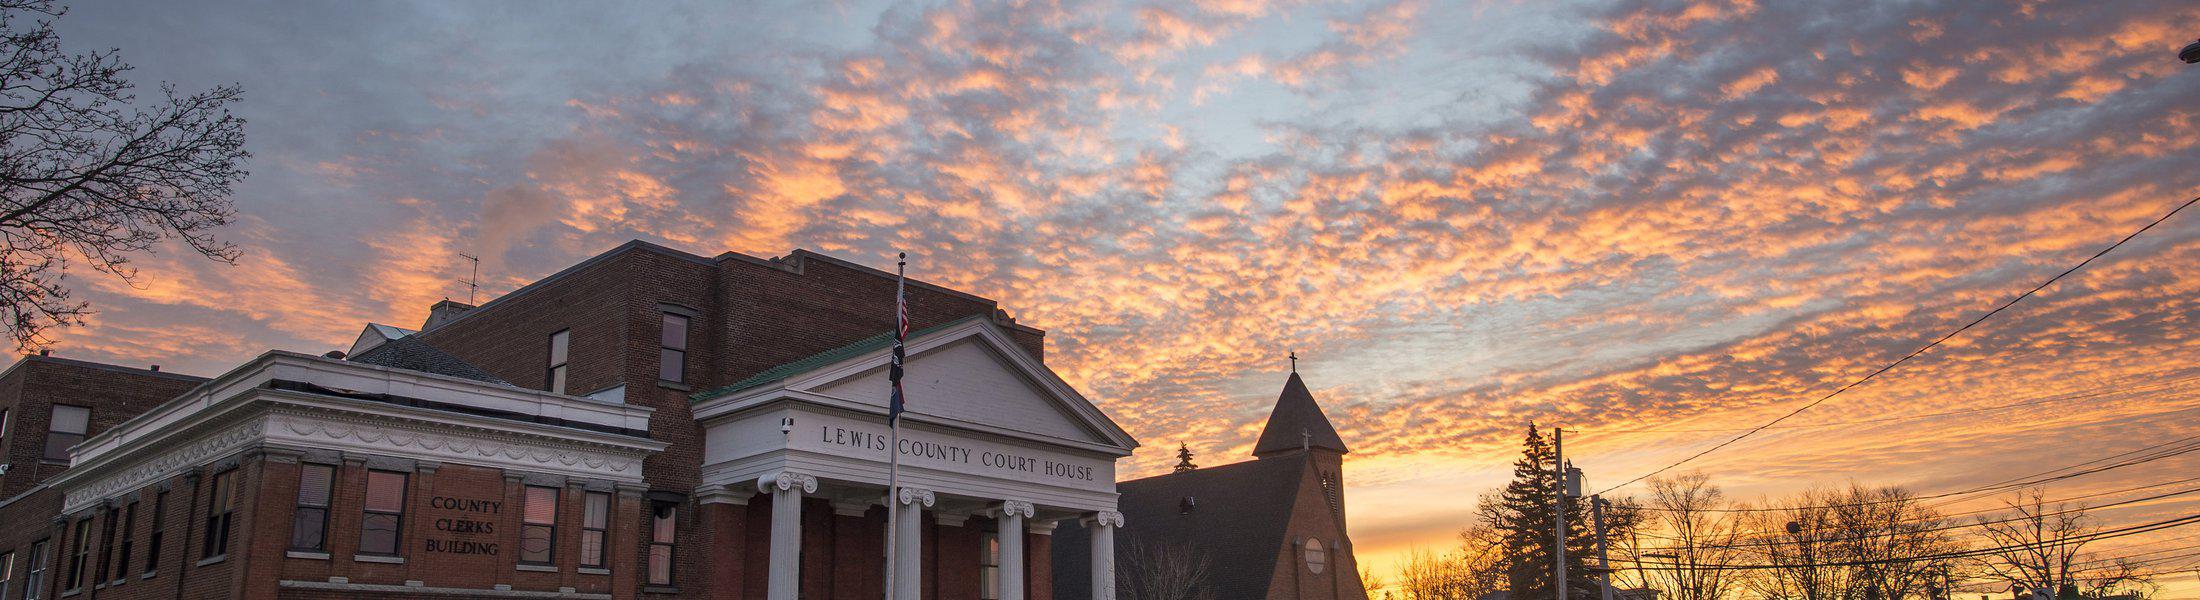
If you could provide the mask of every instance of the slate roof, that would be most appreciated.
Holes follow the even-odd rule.
[[[1125,516],[1126,526],[1119,534],[1119,544],[1162,543],[1212,551],[1208,580],[1216,598],[1265,598],[1287,530],[1306,466],[1305,460],[1275,459],[1250,461],[1119,483],[1119,509]],[[1194,503],[1188,513],[1183,506],[1187,497]]]
[[[351,362],[396,368],[461,378],[503,385],[511,384],[477,367],[443,351],[421,340],[416,336],[407,335],[383,343],[349,358]]]
[[[1263,432],[1253,450],[1254,456],[1263,456],[1275,453],[1300,450],[1303,446],[1332,450],[1341,453],[1350,452],[1297,373],[1293,371],[1280,395]]]
[[[769,368],[756,374],[726,386],[690,395],[690,402],[698,402],[785,380],[801,374],[838,363],[871,352],[891,347],[894,339],[893,331],[889,330],[847,345]],[[913,339],[976,319],[985,315],[971,315],[911,333],[908,337]]]

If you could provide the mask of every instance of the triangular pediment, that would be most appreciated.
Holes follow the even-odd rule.
[[[973,320],[909,339],[903,384],[906,411],[913,415],[950,424],[972,424],[1031,435],[1129,449],[1137,443],[1054,373],[988,322]],[[787,378],[782,384],[787,391],[808,393],[885,409],[891,388],[888,376],[890,346]]]

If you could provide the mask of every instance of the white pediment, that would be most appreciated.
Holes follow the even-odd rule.
[[[1004,331],[980,319],[972,319],[917,336],[908,341],[904,380],[905,408],[914,418],[932,420],[947,426],[974,425],[979,428],[1119,449],[1126,453],[1137,443],[1042,363],[1014,344]],[[883,415],[891,389],[888,379],[889,347],[791,376],[771,387],[787,392],[810,394],[874,408]],[[753,390],[736,395],[772,394],[770,390]]]
[[[1061,401],[1017,369],[979,337],[973,336],[932,348],[907,358],[904,377],[905,409],[913,413],[983,424],[1029,433],[1096,443],[1108,443],[1069,412]],[[885,407],[890,387],[884,363],[878,366],[807,390],[826,395]]]

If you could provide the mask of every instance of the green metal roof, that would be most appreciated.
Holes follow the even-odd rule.
[[[770,384],[837,363],[874,351],[891,347],[894,333],[890,330],[853,343],[770,368],[744,379],[722,387],[689,395],[691,403],[698,402]],[[981,318],[985,315],[971,315],[911,333],[909,338],[913,339],[969,321]]]

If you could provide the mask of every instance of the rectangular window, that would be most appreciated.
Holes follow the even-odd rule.
[[[164,518],[166,499],[168,492],[164,490],[156,493],[151,520],[151,530],[148,540],[146,560],[144,571],[147,575],[154,573],[157,569],[160,558],[164,533]]]
[[[13,588],[15,576],[14,565],[15,553],[0,553],[0,599],[4,599]]]
[[[647,583],[653,585],[672,585],[674,578],[674,567],[677,511],[678,503],[666,502],[656,502],[653,507],[651,518],[651,530],[647,569]]]
[[[584,496],[584,515],[582,530],[580,566],[600,568],[605,565],[604,557],[606,540],[610,495],[602,492],[586,492]]]
[[[47,568],[46,564],[48,540],[40,540],[33,543],[25,559],[24,600],[41,600],[45,598]]]
[[[548,391],[555,393],[564,393],[566,389],[569,338],[570,330],[561,330],[551,335],[549,339],[549,356],[546,380],[548,384]]]
[[[334,470],[331,465],[303,464],[300,468],[300,479],[292,533],[291,549],[314,552],[326,552],[326,536]]]
[[[101,544],[101,552],[97,560],[96,575],[92,581],[96,584],[104,582],[109,580],[111,562],[117,547],[118,518],[121,511],[117,508],[109,507],[104,512],[102,520],[102,530],[99,537]]]
[[[235,470],[231,469],[217,474],[213,477],[208,508],[204,541],[201,555],[202,559],[225,555],[235,508],[234,487]]]
[[[689,318],[681,315],[666,313],[663,317],[661,336],[660,380],[677,383],[684,383],[685,363],[688,345]]]
[[[527,486],[525,490],[525,501],[520,543],[520,563],[547,565],[553,562],[554,552],[556,515],[559,490],[553,487]]]
[[[133,557],[135,515],[137,503],[133,501],[126,505],[123,509],[119,535],[120,539],[113,570],[115,581],[125,580]]]
[[[78,590],[82,588],[91,540],[91,519],[84,519],[76,522],[74,532],[71,540],[70,557],[67,571],[66,590]]]
[[[88,428],[91,409],[84,407],[61,405],[53,405],[51,418],[43,457],[48,460],[61,461],[69,460],[69,449],[85,440]]]
[[[364,554],[389,556],[398,554],[406,491],[407,475],[403,473],[383,471],[369,471],[361,532],[360,553]]]
[[[1001,598],[1000,585],[1000,557],[999,538],[997,533],[985,532],[982,538],[980,563],[981,569],[981,600],[997,600]]]

